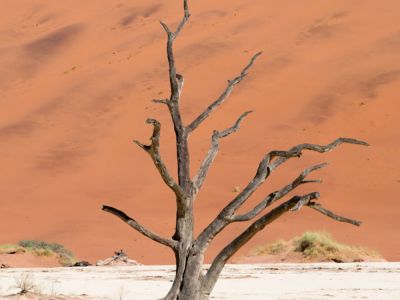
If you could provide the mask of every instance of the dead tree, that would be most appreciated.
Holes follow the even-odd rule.
[[[261,52],[254,55],[238,76],[228,81],[227,85],[223,93],[189,124],[183,124],[180,111],[180,97],[183,85],[183,76],[177,73],[173,49],[174,42],[189,19],[190,15],[187,0],[184,0],[184,16],[174,32],[165,23],[160,22],[167,35],[167,54],[169,69],[170,95],[169,99],[158,99],[153,101],[167,107],[171,115],[176,137],[177,168],[178,178],[177,182],[168,170],[160,154],[160,141],[161,123],[154,119],[148,119],[147,123],[153,126],[153,132],[148,145],[135,141],[138,146],[148,153],[166,185],[170,188],[175,195],[176,201],[176,223],[175,232],[171,238],[161,236],[147,229],[125,213],[115,208],[108,206],[103,206],[103,210],[116,216],[140,233],[149,238],[172,249],[176,259],[176,270],[175,279],[165,299],[196,300],[208,298],[224,266],[232,255],[261,230],[266,226],[289,211],[297,211],[304,207],[308,207],[328,217],[340,222],[344,222],[359,226],[361,222],[340,216],[324,208],[317,201],[320,196],[318,192],[294,196],[272,209],[267,211],[270,206],[287,195],[299,186],[308,183],[317,181],[306,179],[309,174],[326,166],[326,164],[319,164],[304,170],[293,180],[281,189],[271,193],[259,202],[254,208],[243,214],[237,214],[238,210],[272,173],[276,169],[291,158],[300,157],[303,151],[307,150],[322,153],[327,152],[344,143],[368,146],[365,142],[348,138],[339,138],[327,145],[301,144],[284,151],[271,151],[262,158],[254,176],[247,185],[231,202],[227,204],[215,218],[198,236],[194,237],[194,224],[193,205],[197,195],[218,152],[220,140],[237,131],[242,121],[251,111],[244,112],[231,127],[221,131],[215,130],[212,135],[210,148],[194,178],[190,178],[190,166],[188,140],[190,134],[196,130],[228,97],[236,85],[244,79]],[[253,222],[220,251],[206,271],[203,267],[204,254],[212,240],[231,223],[247,221]]]

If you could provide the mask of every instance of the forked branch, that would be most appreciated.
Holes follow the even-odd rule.
[[[313,144],[301,144],[291,148],[289,151],[272,151],[265,155],[259,164],[257,171],[253,179],[249,183],[229,204],[225,206],[217,216],[200,234],[197,240],[201,248],[204,247],[220,232],[228,225],[234,217],[235,213],[260,186],[268,177],[274,169],[289,159],[295,157],[300,157],[303,150],[308,150],[323,153],[331,150],[342,143],[347,143],[368,146],[366,142],[348,138],[340,138],[329,144],[324,146]],[[262,204],[254,211],[256,212],[261,209]]]
[[[228,98],[233,89],[235,85],[239,83],[247,76],[250,69],[254,63],[258,56],[262,55],[262,52],[258,52],[252,57],[250,61],[238,76],[231,80],[228,80],[228,84],[226,88],[216,101],[211,104],[194,120],[187,127],[188,132],[190,132],[197,128],[208,116]]]
[[[102,210],[116,216],[133,228],[145,236],[149,238],[154,241],[169,247],[175,250],[177,246],[177,242],[171,239],[164,238],[144,227],[135,220],[127,215],[123,212],[115,208],[109,206],[103,205]]]
[[[239,208],[270,174],[275,169],[280,165],[289,159],[295,157],[301,157],[303,149],[304,150],[316,151],[322,153],[327,152],[339,145],[343,143],[347,143],[368,146],[368,144],[364,142],[353,139],[345,138],[340,138],[325,146],[313,144],[303,144],[293,147],[288,151],[272,151],[267,154],[260,163],[255,176],[245,189],[230,203],[224,208],[223,213],[227,216],[231,215]]]
[[[184,196],[184,192],[180,186],[174,180],[169,173],[167,168],[161,157],[159,150],[160,142],[160,137],[161,123],[154,119],[147,119],[146,123],[153,125],[153,132],[151,138],[151,145],[145,145],[135,140],[134,143],[135,143],[149,154],[152,159],[154,164],[158,170],[162,178],[166,184],[176,195],[181,200]]]
[[[194,177],[193,182],[194,193],[196,194],[201,187],[207,175],[208,171],[216,156],[218,152],[219,146],[219,139],[223,138],[239,130],[240,129],[240,125],[243,120],[248,114],[252,113],[252,111],[247,111],[240,116],[234,124],[233,126],[222,131],[214,130],[212,137],[211,146],[202,163],[196,176]]]

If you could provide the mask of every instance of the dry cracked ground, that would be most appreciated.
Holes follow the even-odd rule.
[[[278,264],[228,265],[225,269],[212,294],[210,299],[250,300],[273,299],[297,300],[302,299],[313,299],[317,300],[326,299],[387,299],[396,300],[400,298],[400,263],[350,263],[342,264],[320,263],[318,264]],[[135,266],[133,267],[97,267],[75,268],[29,269],[5,269],[0,272],[0,296],[4,299],[130,299],[151,300],[158,299],[166,293],[173,279],[174,271],[173,266]],[[18,285],[22,278],[26,278],[32,285],[32,291],[40,294],[28,294],[24,296],[6,296],[20,291]]]

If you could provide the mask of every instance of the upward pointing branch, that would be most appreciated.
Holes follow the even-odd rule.
[[[228,98],[233,89],[235,85],[239,83],[247,76],[250,69],[254,63],[257,58],[263,53],[259,52],[252,57],[250,61],[238,76],[231,80],[228,80],[228,84],[226,88],[217,100],[216,100],[211,104],[191,123],[187,127],[188,133],[196,129],[208,116]]]
[[[182,89],[183,83],[183,76],[176,73],[175,61],[173,51],[173,43],[174,41],[181,31],[190,17],[190,14],[188,6],[187,0],[184,0],[184,16],[177,28],[175,32],[172,32],[166,24],[161,21],[160,22],[167,34],[167,54],[169,66],[169,74],[171,91],[171,95],[170,102],[178,102],[180,94]]]
[[[184,16],[182,20],[178,26],[174,34],[175,34],[175,37],[179,34],[182,29],[190,17],[190,14],[187,0],[184,0]]]
[[[176,30],[173,33],[165,23],[160,22],[162,26],[167,34],[167,56],[169,68],[169,78],[171,95],[169,99],[165,101],[158,101],[158,103],[164,103],[168,105],[169,110],[173,123],[176,137],[178,172],[178,181],[180,186],[185,192],[190,193],[190,177],[189,154],[186,129],[183,124],[179,108],[180,96],[183,88],[184,80],[183,76],[177,73],[175,63],[173,48],[173,43],[183,28],[190,17],[189,9],[187,0],[184,0],[184,15]],[[177,201],[179,202],[183,199],[177,196]]]
[[[240,116],[234,124],[233,126],[222,131],[218,131],[216,130],[213,132],[211,146],[199,169],[198,173],[196,175],[193,180],[193,186],[195,195],[199,191],[204,181],[210,167],[216,156],[218,152],[219,146],[219,139],[227,136],[235,132],[240,129],[240,124],[243,120],[248,114],[252,113],[252,111],[247,111]]]

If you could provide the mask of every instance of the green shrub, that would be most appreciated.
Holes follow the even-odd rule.
[[[75,262],[75,258],[72,252],[64,247],[63,245],[56,243],[48,243],[44,241],[28,240],[21,240],[18,244],[19,246],[24,248],[38,256],[50,256],[54,254],[58,256],[58,261],[59,259],[60,264],[65,265],[64,266],[73,264]]]

